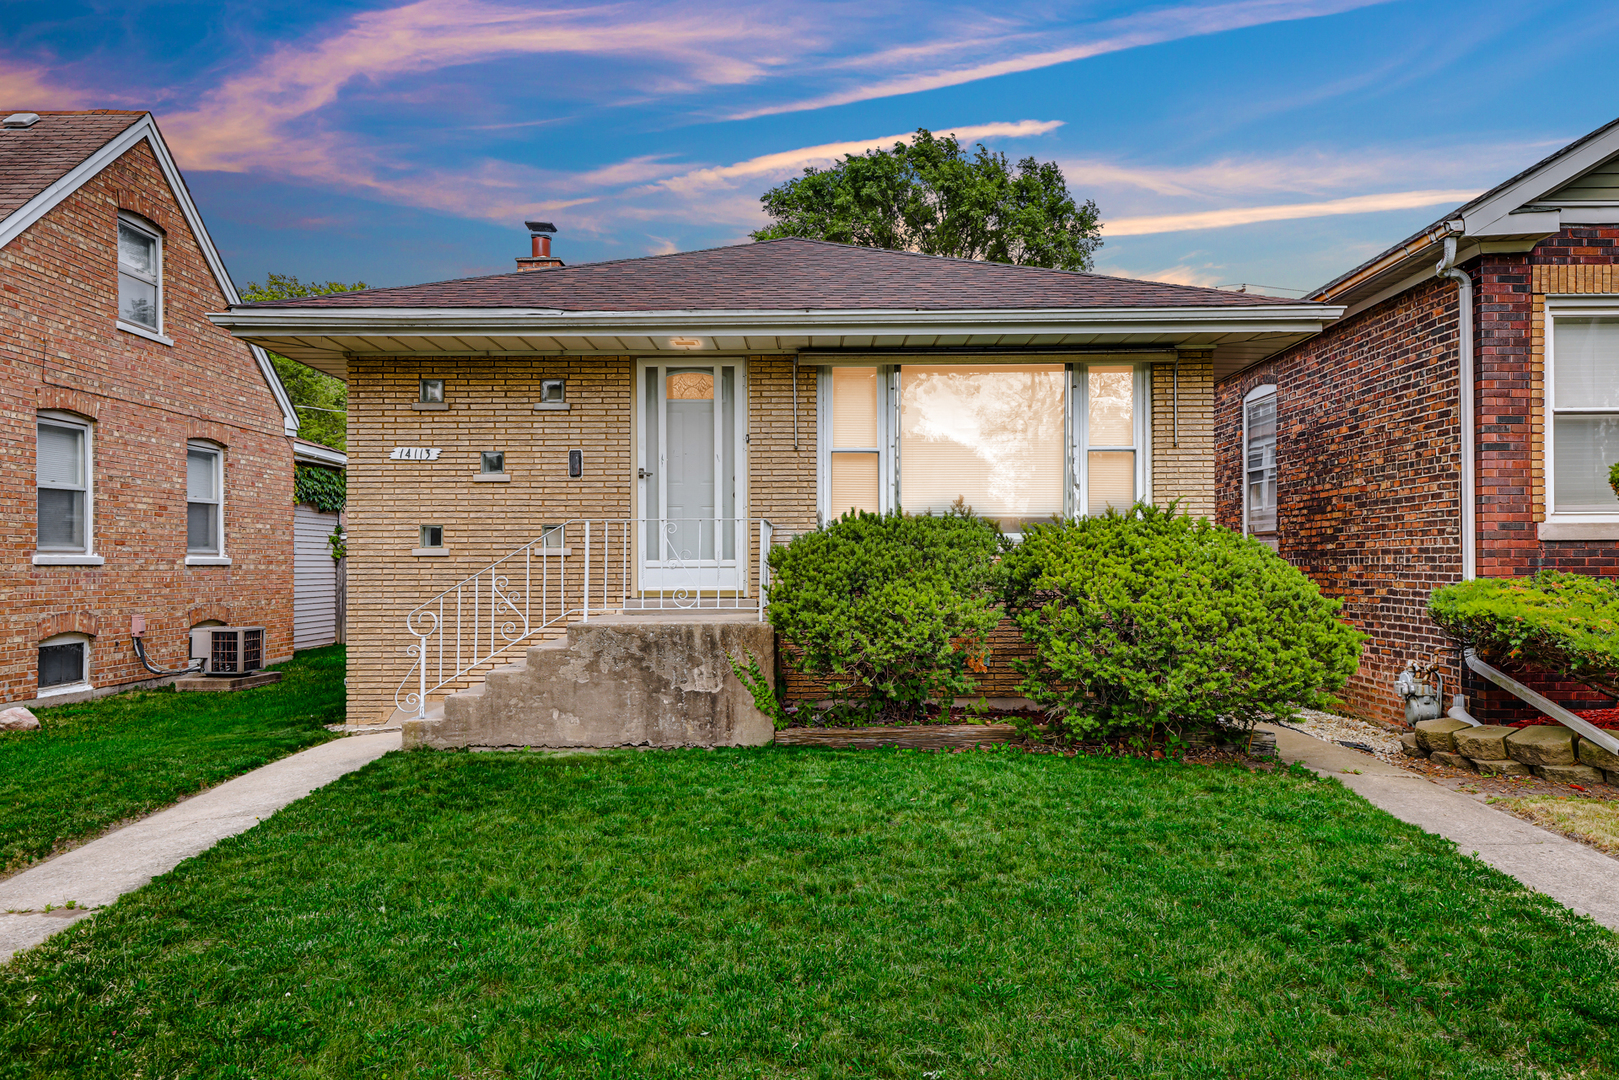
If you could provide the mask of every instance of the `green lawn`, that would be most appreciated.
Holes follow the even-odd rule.
[[[1587,1077],[1619,1073],[1619,940],[1361,801],[1330,780],[1117,759],[765,749],[584,755],[395,753],[292,806],[0,970],[0,1076],[461,1077]]]
[[[178,693],[168,688],[127,692],[84,703],[37,710],[42,727],[34,732],[0,733],[0,872],[11,871],[50,854],[55,847],[94,836],[116,823],[160,809],[186,796],[331,737],[322,725],[344,721],[344,647],[302,651],[278,669],[284,673],[281,683],[245,691],[222,693]]]

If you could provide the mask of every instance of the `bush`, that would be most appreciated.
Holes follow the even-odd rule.
[[[1619,697],[1619,582],[1544,569],[1530,578],[1485,578],[1438,588],[1430,597],[1429,612],[1436,623],[1490,664],[1525,664],[1565,675],[1612,697]]]
[[[1362,634],[1336,618],[1342,602],[1323,598],[1309,579],[1263,545],[1201,520],[1139,504],[1127,513],[1031,526],[1002,560],[1000,578],[1007,611],[1036,653],[1017,665],[1026,677],[1022,691],[1046,709],[1054,736],[1072,738],[1163,726],[1176,734],[1221,723],[1249,727],[1260,718],[1323,703],[1323,692],[1338,689],[1356,668]]]
[[[914,721],[926,715],[930,697],[947,701],[974,688],[967,661],[983,656],[985,635],[1000,621],[989,586],[1001,538],[997,527],[963,509],[940,516],[853,513],[770,552],[769,618],[783,642],[795,651],[802,672],[828,681],[834,703],[833,719]]]

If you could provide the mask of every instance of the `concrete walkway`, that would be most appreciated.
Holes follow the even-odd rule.
[[[1609,928],[1619,932],[1619,861],[1410,772],[1365,754],[1288,729],[1276,728],[1278,750],[1283,762],[1299,762],[1322,776],[1332,776],[1374,805],[1407,822],[1454,842],[1463,855],[1475,854],[1491,866]]]
[[[244,832],[286,805],[401,746],[397,729],[389,733],[341,738],[289,756],[207,790],[171,808],[159,812],[0,882],[0,965],[8,962],[14,953],[32,947],[98,908],[109,904],[228,837]],[[73,910],[63,908],[70,901],[76,903]]]

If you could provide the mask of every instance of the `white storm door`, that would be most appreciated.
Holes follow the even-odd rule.
[[[739,476],[744,439],[741,434],[743,371],[741,363],[666,364],[648,362],[639,377],[642,421],[638,439],[642,463],[638,471],[641,516],[645,519],[641,540],[641,589],[679,600],[735,592],[744,578],[736,553],[746,548],[741,531]]]

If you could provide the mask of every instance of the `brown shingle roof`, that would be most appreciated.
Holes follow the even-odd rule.
[[[243,306],[287,308],[530,308],[572,311],[813,310],[962,310],[1064,308],[1233,307],[1296,303],[1264,296],[1074,272],[938,257],[800,239],[784,239],[699,251],[261,303]]]
[[[144,113],[138,111],[94,110],[75,112],[39,112],[40,120],[28,128],[0,129],[0,220],[10,215],[136,122]],[[0,108],[0,117],[23,110]]]

